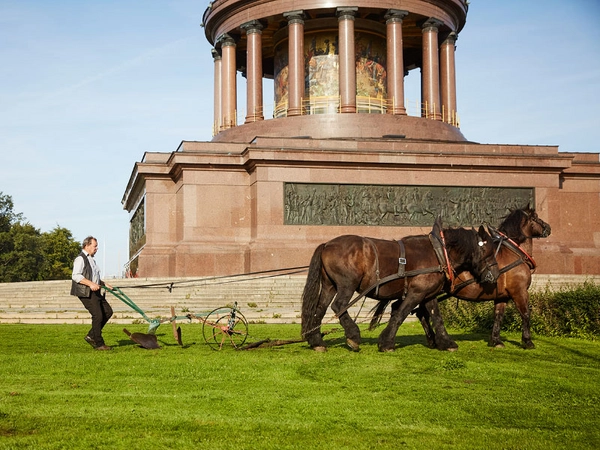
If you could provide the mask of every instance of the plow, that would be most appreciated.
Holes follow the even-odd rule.
[[[173,331],[173,336],[177,343],[182,347],[181,327],[178,326],[178,321],[186,321],[190,323],[196,320],[202,324],[202,334],[205,341],[213,350],[220,350],[225,346],[231,346],[239,350],[244,344],[248,336],[248,322],[237,306],[237,302],[230,306],[220,307],[207,312],[197,313],[188,313],[184,315],[176,315],[174,306],[170,308],[171,316],[161,318],[151,318],[118,287],[112,288],[102,287],[139,314],[148,324],[147,333],[131,332],[124,327],[123,331],[128,337],[142,347],[148,349],[160,349],[157,338],[156,332],[161,324],[170,323]]]

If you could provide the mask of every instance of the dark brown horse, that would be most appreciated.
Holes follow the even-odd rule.
[[[332,307],[345,331],[346,341],[352,350],[358,351],[361,340],[359,328],[347,312],[353,292],[359,292],[373,299],[386,302],[404,298],[400,306],[393,311],[392,319],[379,338],[379,350],[384,351],[393,351],[396,331],[409,313],[425,299],[433,297],[447,286],[447,271],[437,255],[429,235],[410,236],[397,241],[384,240],[345,234],[318,246],[312,257],[302,299],[302,335],[315,350],[323,352],[326,348],[319,328],[328,307],[333,300]],[[467,270],[479,279],[486,276],[495,281],[498,275],[494,254],[495,248],[484,228],[480,227],[479,231],[462,229],[443,229],[450,275]],[[438,331],[438,338],[442,339],[445,329]],[[400,271],[407,275],[395,277]],[[389,277],[390,281],[382,282]]]
[[[489,227],[498,248],[496,257],[501,273],[495,284],[481,284],[474,282],[472,274],[465,271],[459,275],[458,280],[465,283],[464,287],[457,289],[452,295],[459,299],[478,302],[483,301],[495,301],[495,319],[489,345],[495,347],[505,347],[500,337],[500,331],[505,311],[508,301],[512,299],[520,314],[522,321],[522,344],[524,348],[531,349],[535,347],[531,339],[530,328],[529,296],[528,289],[531,283],[531,275],[535,265],[532,255],[532,239],[550,236],[551,226],[539,218],[535,210],[528,206],[525,208],[514,210],[507,215],[498,229],[501,233],[496,233]],[[438,343],[435,333],[431,326],[429,318],[433,321],[436,330],[443,329],[443,322],[436,305],[437,301],[432,301],[427,306],[421,305],[417,311],[417,315],[421,321],[430,346],[444,346],[448,341],[447,333],[442,330],[442,342]],[[454,344],[448,348],[456,348]]]

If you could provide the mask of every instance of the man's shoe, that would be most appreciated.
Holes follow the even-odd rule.
[[[112,347],[105,345],[101,345],[103,346],[96,347],[96,350],[103,351],[108,350],[112,350]]]
[[[84,338],[85,341],[90,344],[93,348],[97,348],[97,346],[94,340],[88,335],[87,334]]]

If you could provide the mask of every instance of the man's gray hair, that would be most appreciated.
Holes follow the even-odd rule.
[[[85,238],[82,243],[82,247],[84,248],[90,244],[93,242],[91,241],[97,241],[97,239],[96,238],[92,236],[89,236]]]

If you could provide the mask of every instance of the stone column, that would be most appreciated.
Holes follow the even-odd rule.
[[[217,134],[221,127],[222,112],[221,101],[221,92],[222,88],[221,79],[221,56],[216,49],[213,48],[211,51],[213,57],[214,63],[214,108],[213,131],[212,130],[213,136]]]
[[[304,28],[303,11],[293,11],[282,14],[288,21],[288,103],[287,116],[296,116],[302,114],[302,100],[304,96],[305,77],[304,56]]]
[[[422,74],[422,106],[423,116],[435,120],[441,120],[440,84],[439,81],[439,62],[438,39],[438,29],[443,23],[435,18],[430,18],[424,24],[422,28],[422,51],[423,55]]]
[[[452,32],[443,42],[440,49],[440,67],[441,89],[442,117],[443,121],[457,126],[458,124],[456,113],[457,106],[456,101],[456,87],[455,64],[455,44],[457,37],[456,33]]]
[[[403,50],[402,19],[409,13],[407,11],[391,9],[386,14],[387,63],[387,86],[388,104],[387,111],[389,114],[402,115],[406,115],[404,91],[404,75]]]
[[[263,27],[259,21],[254,20],[241,25],[242,30],[245,30],[247,38],[247,113],[245,123],[249,123],[264,120],[263,111],[263,99],[262,78],[263,74],[262,65],[262,29]]]
[[[221,129],[227,129],[236,126],[236,109],[237,103],[236,80],[236,45],[234,40],[231,36],[224,34],[218,39],[221,43],[221,54],[222,58],[221,75],[221,104],[222,112]]]
[[[354,25],[355,15],[358,9],[357,7],[342,7],[337,9],[339,36],[339,76],[340,110],[341,113],[356,113],[357,109],[356,98],[356,66]]]

